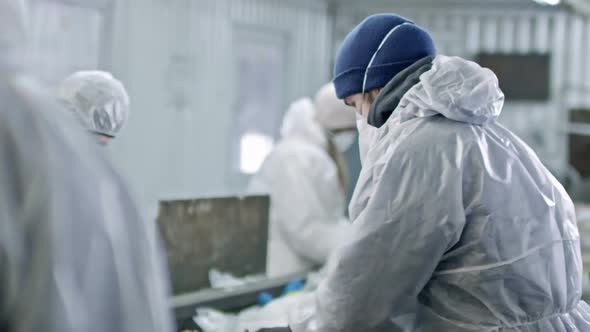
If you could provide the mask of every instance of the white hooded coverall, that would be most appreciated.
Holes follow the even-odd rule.
[[[174,330],[168,299],[168,280],[154,228],[142,218],[124,182],[96,145],[81,130],[73,118],[55,104],[53,99],[29,72],[25,59],[27,27],[23,0],[0,0],[0,154],[2,161],[0,171],[0,331],[13,332],[43,331],[50,332],[168,332]]]
[[[306,98],[292,104],[285,117],[281,131],[282,139],[265,161],[258,174],[254,177],[250,186],[250,191],[270,193],[271,199],[270,226],[267,265],[267,275],[273,276],[285,275],[304,271],[324,264],[336,247],[343,243],[350,236],[351,224],[345,216],[345,195],[339,182],[336,164],[326,151],[326,137],[322,128],[316,120],[315,111],[312,101]]]
[[[582,267],[574,207],[566,192],[524,142],[496,121],[502,109],[504,97],[492,72],[466,60],[440,56],[434,59],[432,68],[419,77],[419,82],[406,92],[386,123],[374,133],[350,207],[351,217],[354,221],[354,238],[337,252],[335,264],[322,284],[292,316],[291,327],[294,332],[448,331],[559,332],[590,331],[590,307],[580,299]]]

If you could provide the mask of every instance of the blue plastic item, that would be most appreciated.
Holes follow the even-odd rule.
[[[283,296],[296,292],[303,290],[305,284],[303,279],[299,278],[300,279],[295,279],[288,283],[285,287],[282,294],[281,295]]]
[[[264,306],[274,300],[274,298],[270,293],[266,292],[263,292],[259,294],[258,299],[258,303],[260,306]]]

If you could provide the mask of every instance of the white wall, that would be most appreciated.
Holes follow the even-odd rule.
[[[431,32],[441,54],[454,55],[470,58],[482,51],[493,52],[548,52],[552,53],[551,76],[551,100],[546,103],[507,103],[500,120],[517,133],[533,147],[544,161],[554,168],[562,168],[567,160],[567,137],[561,132],[567,124],[567,110],[571,107],[581,106],[590,107],[590,62],[586,59],[590,52],[590,19],[568,12],[561,8],[541,7],[528,0],[411,0],[401,1],[341,2],[337,10],[335,29],[335,43],[339,44],[349,30],[370,14],[380,12],[396,12],[411,19]]]
[[[128,87],[132,102],[132,112],[129,125],[110,148],[115,161],[126,174],[136,189],[146,211],[153,216],[156,199],[228,194],[242,190],[242,186],[231,182],[231,166],[233,105],[238,101],[232,88],[235,77],[232,37],[241,27],[271,31],[278,31],[286,36],[289,59],[284,105],[298,97],[311,94],[329,79],[330,27],[325,4],[321,1],[307,0],[127,0],[120,2],[116,10],[111,69]],[[171,95],[179,89],[186,91],[187,101],[183,108],[174,103]]]
[[[236,77],[234,65],[234,33],[241,28],[276,32],[286,36],[288,60],[285,104],[301,96],[310,95],[331,76],[330,67],[336,47],[349,30],[369,14],[377,12],[398,12],[424,26],[434,35],[441,53],[471,57],[481,51],[498,51],[513,52],[548,51],[552,52],[552,97],[550,103],[538,104],[524,103],[507,105],[501,120],[531,144],[543,159],[554,167],[562,167],[567,161],[567,137],[559,132],[566,124],[568,107],[590,106],[590,87],[586,79],[590,74],[590,64],[585,58],[590,52],[590,20],[561,9],[540,8],[528,0],[461,0],[333,1],[334,22],[329,15],[325,1],[317,0],[119,0],[115,14],[114,40],[109,68],[127,84],[132,100],[132,115],[129,125],[111,148],[113,157],[132,182],[147,210],[154,210],[156,199],[225,194],[239,192],[244,184],[232,181],[232,130],[236,97],[233,88]],[[187,93],[186,107],[177,107],[170,96],[179,90]]]

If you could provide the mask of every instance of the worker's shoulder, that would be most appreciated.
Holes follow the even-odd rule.
[[[48,125],[39,125],[39,123],[47,123],[59,119],[63,114],[55,100],[44,86],[35,78],[24,75],[15,75],[0,79],[0,98],[3,102],[0,108],[1,114],[4,120],[3,123],[7,123],[10,119],[14,128],[20,122],[24,122],[28,124],[29,128],[28,134],[35,129],[40,130]]]
[[[63,110],[46,88],[41,85],[36,79],[26,76],[18,76],[11,79],[0,79],[0,98],[3,102],[0,108],[0,132],[5,138],[2,143],[20,151],[20,155],[26,159],[29,168],[41,171],[48,167],[53,167],[53,172],[73,177],[72,168],[86,182],[97,178],[101,175],[115,173],[109,162],[95,142],[91,140],[88,134],[82,131],[76,120]]]
[[[6,77],[0,80],[0,99],[2,102],[0,106],[0,131],[3,138],[1,143],[6,146],[10,146],[11,149],[19,149],[28,160],[44,163],[43,159],[48,157],[47,152],[44,146],[47,140],[47,132],[43,120],[46,115],[40,107],[46,99],[43,94],[38,93],[34,85],[15,77]]]
[[[412,120],[405,124],[401,124],[401,130],[392,130],[392,134],[389,135],[390,143],[397,146],[396,151],[399,154],[408,154],[412,155],[421,154],[427,154],[431,156],[439,156],[459,153],[463,150],[468,149],[478,140],[478,135],[487,130],[481,126],[479,126],[447,119],[441,116],[433,116],[435,117],[421,118]]]

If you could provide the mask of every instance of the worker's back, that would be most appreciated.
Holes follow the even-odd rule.
[[[46,97],[31,79],[21,75],[3,77],[0,81],[0,153],[3,165],[0,169],[0,257],[2,264],[0,283],[0,320],[3,331],[150,331],[171,331],[171,317],[167,303],[167,282],[160,254],[157,250],[155,229],[141,218],[124,184],[103,156],[97,145],[62,111],[53,106],[53,101]]]
[[[377,199],[392,199],[393,219],[402,218],[413,221],[411,235],[395,244],[405,250],[431,253],[428,257],[414,256],[423,266],[416,266],[420,273],[407,269],[410,275],[431,274],[423,287],[403,290],[405,296],[417,292],[415,328],[420,331],[480,331],[485,329],[507,331],[563,331],[558,326],[576,326],[583,331],[590,331],[590,317],[587,304],[581,301],[581,263],[578,232],[573,204],[563,188],[524,142],[495,120],[501,110],[503,97],[491,72],[459,58],[438,57],[434,60],[432,69],[420,77],[420,81],[406,93],[388,121],[380,131],[374,150],[369,153],[371,173],[378,177],[379,187],[387,185],[400,191],[389,195],[381,192]],[[402,194],[407,188],[412,195]],[[362,175],[361,185],[367,181]]]
[[[469,126],[440,117],[412,120],[420,123],[420,130],[414,133],[414,143],[418,146],[432,145],[432,141],[445,146],[444,153],[434,145],[431,149],[431,160],[447,160],[456,164],[455,175],[443,181],[457,181],[456,188],[462,188],[464,214],[448,215],[449,223],[457,223],[455,240],[441,258],[431,278],[420,293],[416,320],[420,331],[467,331],[480,330],[484,327],[506,331],[554,331],[554,326],[567,325],[576,326],[582,331],[590,331],[590,317],[587,304],[581,301],[581,263],[579,241],[573,204],[562,187],[542,164],[526,144],[501,125]],[[439,186],[433,182],[433,191]],[[450,199],[442,195],[441,200]]]
[[[354,236],[338,253],[338,262],[299,315],[292,316],[293,331],[373,331],[377,332],[402,331],[520,331],[541,332],[590,331],[590,307],[580,299],[582,270],[577,227],[572,202],[565,191],[525,143],[496,121],[503,107],[504,97],[492,72],[464,59],[438,56],[415,81],[393,82],[382,90],[370,110],[387,119],[372,137],[350,208],[354,224]]]

